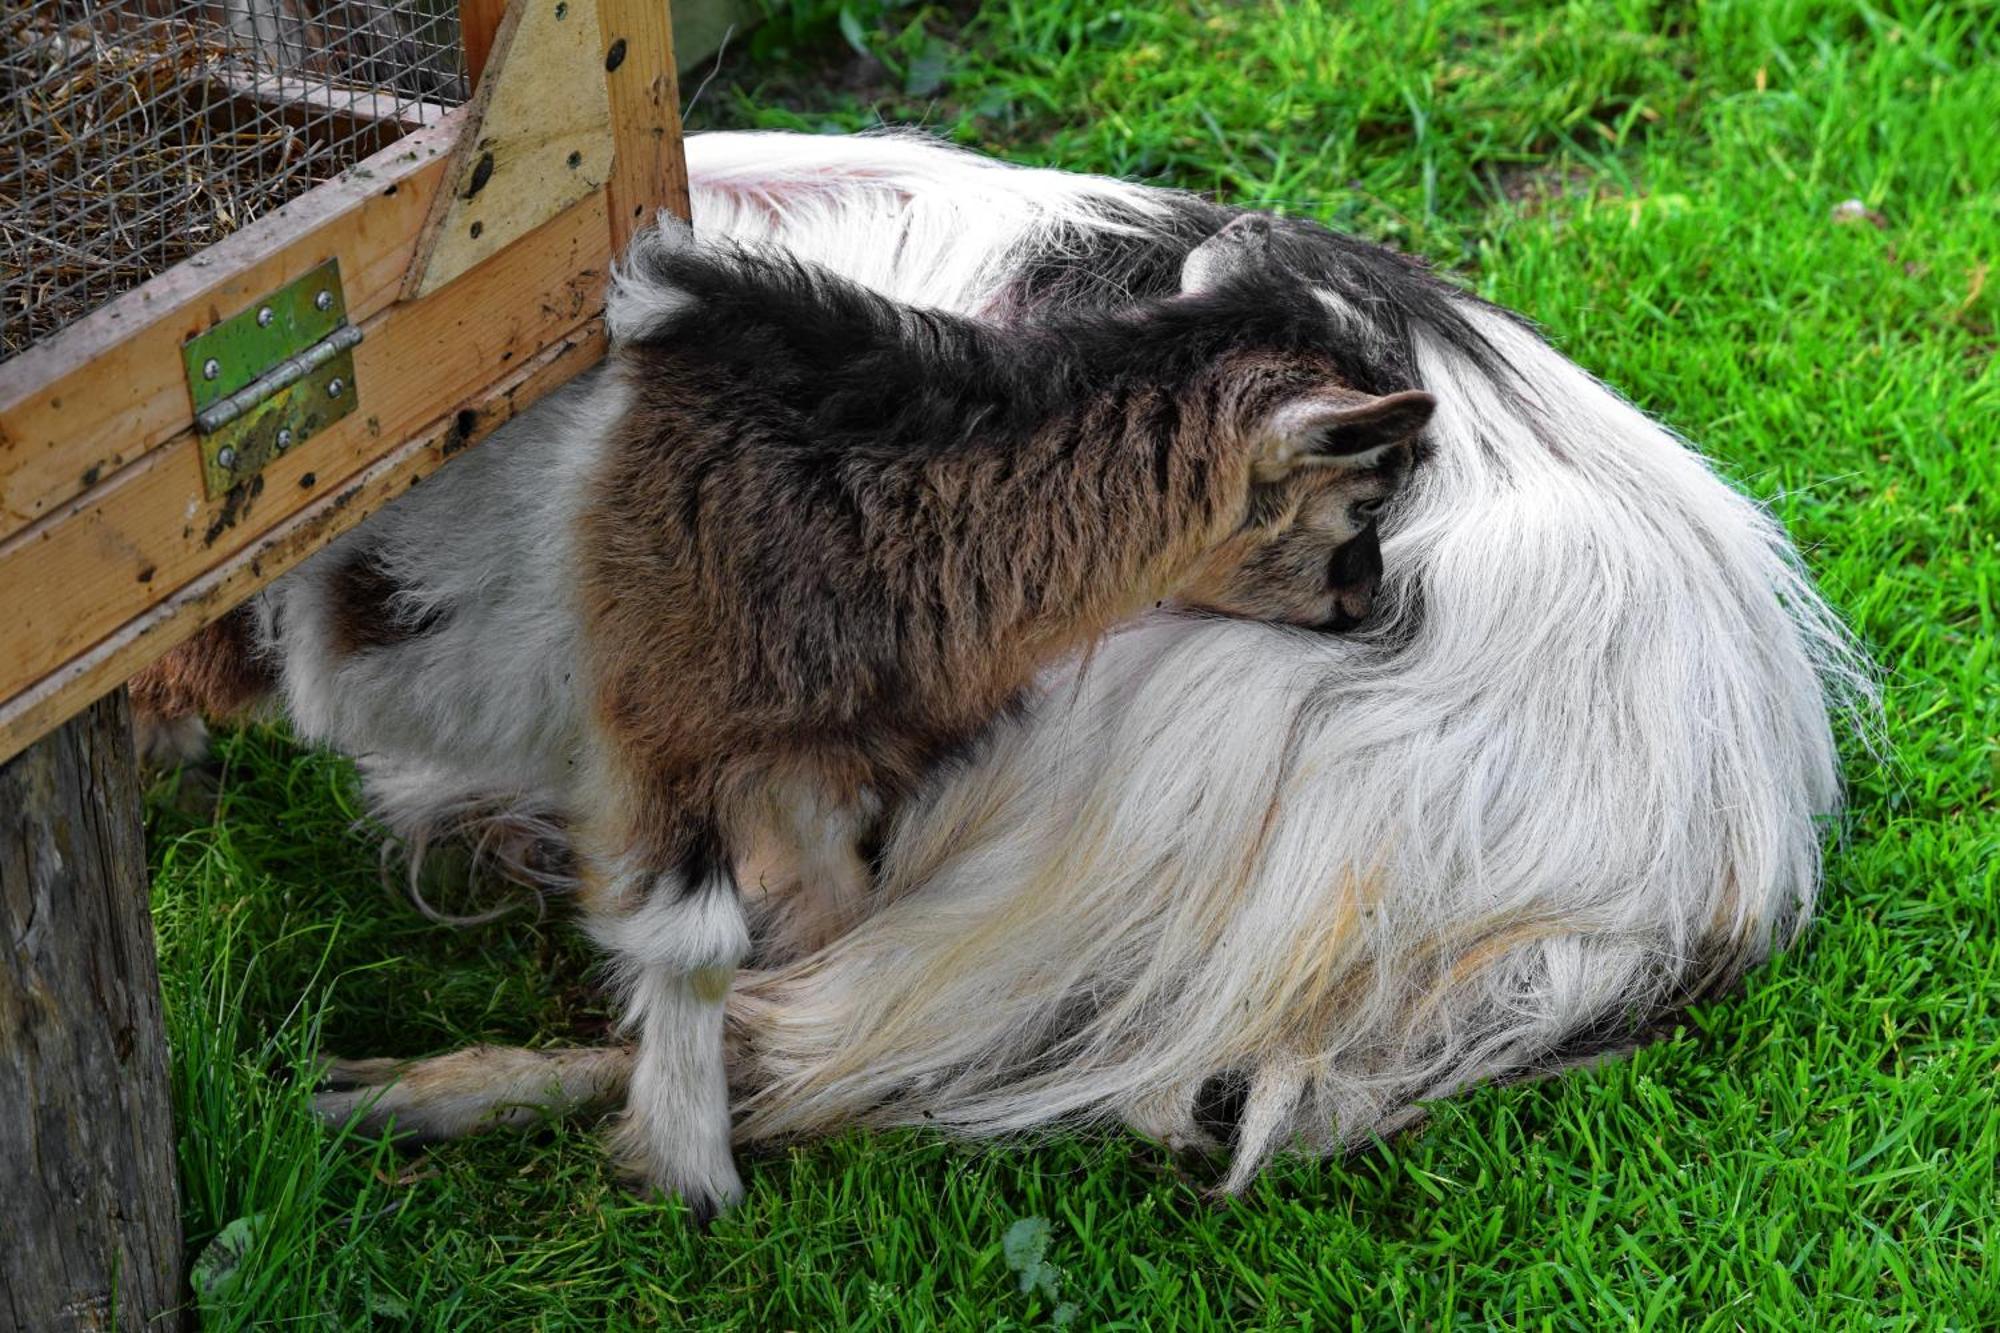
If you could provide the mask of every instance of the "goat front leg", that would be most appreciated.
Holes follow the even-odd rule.
[[[666,858],[659,842],[628,844],[611,857],[591,859],[586,926],[591,937],[612,956],[624,994],[623,1022],[635,1044],[626,1108],[614,1136],[614,1149],[625,1167],[658,1190],[679,1195],[702,1225],[741,1199],[743,1191],[731,1151],[731,1121],[724,1056],[724,1000],[750,942],[729,855],[712,820],[686,818],[676,817],[681,830]]]

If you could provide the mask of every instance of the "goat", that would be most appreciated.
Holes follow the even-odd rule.
[[[1633,1041],[1676,1006],[1719,992],[1804,927],[1819,887],[1821,829],[1842,805],[1834,719],[1865,717],[1874,696],[1869,664],[1809,580],[1784,532],[1686,445],[1543,341],[1525,322],[1385,250],[1304,222],[1273,221],[1273,254],[1336,316],[1343,342],[1438,397],[1424,465],[1380,520],[1385,571],[1369,625],[1340,638],[1186,613],[1150,612],[1046,672],[1012,719],[889,821],[866,915],[829,946],[740,974],[727,1003],[728,1060],[739,1144],[895,1124],[992,1137],[1061,1124],[1119,1122],[1171,1146],[1234,1149],[1222,1189],[1239,1190],[1281,1148],[1327,1153],[1411,1123],[1423,1103],[1482,1081],[1544,1071]],[[711,134],[688,139],[696,222],[705,234],[784,248],[897,300],[999,320],[1170,295],[1189,251],[1239,213],[1180,193],[991,161],[910,136]],[[325,656],[271,636],[276,606],[250,613],[262,662],[308,735],[351,738],[374,809],[405,834],[477,805],[535,813],[555,784],[532,745],[563,693],[531,644],[509,653],[476,705],[408,712],[397,687],[409,663],[328,670]],[[324,1113],[440,1135],[526,1115],[521,1103],[615,1099],[631,1069],[628,1048],[337,1066]],[[389,544],[405,623],[494,579],[533,584],[548,555],[510,523],[474,551]],[[553,494],[566,438],[602,429],[590,388],[520,418],[513,493]],[[498,462],[473,472],[498,438],[436,478],[432,522],[469,521],[503,504]],[[286,590],[284,618],[322,602],[324,587],[304,579]],[[412,724],[440,742],[413,756],[395,746]]]
[[[1331,313],[1267,264],[1269,223],[1252,216],[1231,223],[1189,255],[1177,296],[1116,311],[1034,319],[1004,328],[900,305],[795,262],[669,244],[665,225],[635,251],[611,304],[626,406],[591,472],[575,542],[584,665],[590,684],[578,813],[590,935],[617,960],[638,1053],[620,1139],[628,1164],[704,1217],[740,1198],[722,1059],[722,1002],[751,943],[734,880],[737,858],[761,839],[805,848],[797,890],[831,897],[821,916],[845,924],[858,914],[867,876],[856,849],[882,802],[905,800],[1000,717],[1041,668],[1221,563],[1232,572],[1308,506],[1329,510],[1339,548],[1374,526],[1369,507],[1394,495],[1433,403],[1424,392],[1366,393],[1364,366],[1334,354]]]

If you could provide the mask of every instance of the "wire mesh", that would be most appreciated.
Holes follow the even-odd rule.
[[[0,20],[0,209],[0,360],[9,357],[327,179],[466,99],[455,0],[9,0]]]

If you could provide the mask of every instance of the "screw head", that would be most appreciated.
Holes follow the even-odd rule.
[[[281,428],[277,433],[275,441],[277,450],[282,452],[289,448],[293,441],[293,432],[288,428]]]
[[[221,367],[218,359],[210,358],[203,363],[202,372],[204,379],[212,381],[218,377]]]
[[[256,322],[259,327],[268,327],[274,319],[274,313],[268,305],[259,309],[256,316]]]
[[[322,312],[330,310],[333,302],[330,292],[324,290],[317,293],[314,298],[314,307]]]
[[[326,391],[330,397],[338,397],[343,391],[345,386],[343,380],[337,377],[328,382]]]
[[[219,466],[226,470],[233,469],[237,462],[237,454],[233,448],[226,446],[219,450],[216,456],[216,460]]]

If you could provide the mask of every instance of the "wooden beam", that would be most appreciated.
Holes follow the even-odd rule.
[[[596,0],[516,0],[499,25],[485,74],[468,108],[468,129],[460,136],[404,289],[407,296],[426,296],[440,289],[581,199],[599,191],[611,173],[613,150],[607,89],[600,71]]]
[[[169,1329],[182,1299],[182,1242],[166,1041],[149,911],[140,799],[126,699],[122,688],[0,768],[0,1096],[0,1186],[8,1210],[7,1242],[0,1246],[0,1317],[10,1328],[60,1331]]]
[[[36,522],[189,428],[193,419],[179,350],[183,342],[333,256],[339,257],[350,320],[358,323],[394,302],[416,256],[417,236],[438,195],[465,111],[459,110],[441,125],[417,131],[354,168],[0,366],[0,539]],[[665,83],[612,72],[610,88],[626,153],[615,166],[613,243],[622,246],[648,202],[686,214],[686,183],[669,72]],[[652,12],[663,7],[613,0],[601,16],[628,33],[626,66],[659,59],[657,27],[648,18],[628,30],[619,21],[630,7]]]
[[[10,699],[166,597],[253,543],[257,536],[336,488],[345,479],[599,311],[609,248],[602,191],[433,297],[387,309],[362,325],[363,341],[353,350],[358,409],[267,465],[257,478],[212,501],[205,495],[196,435],[189,431],[42,522],[0,543],[0,700]]]
[[[410,135],[344,173],[0,366],[0,539],[46,517],[192,426],[192,409],[180,344],[337,255],[350,322],[360,323],[395,302],[457,133],[458,112],[449,123]]]
[[[339,85],[316,75],[296,72],[255,73],[218,62],[205,67],[203,77],[221,100],[209,112],[224,128],[245,122],[237,103],[246,103],[297,129],[324,125],[328,134],[342,138],[359,134],[373,134],[371,155],[411,131],[441,124],[455,108],[439,103]]]
[[[602,36],[615,156],[609,188],[613,254],[622,254],[633,236],[663,208],[686,220],[690,215],[689,192],[683,151],[671,16],[664,0],[598,0],[598,16]]]

